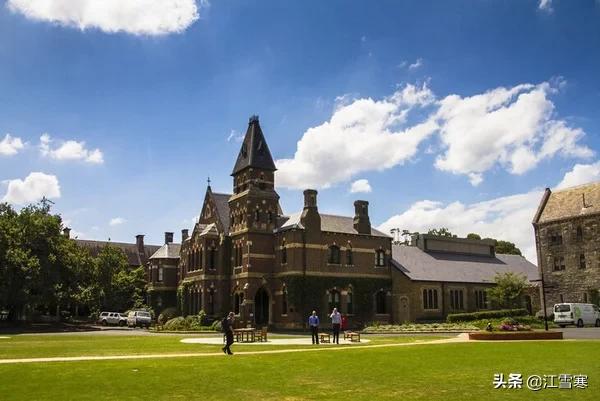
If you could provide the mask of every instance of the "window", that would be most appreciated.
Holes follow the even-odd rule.
[[[346,310],[348,314],[353,314],[353,295],[351,291],[348,291],[347,296],[347,308]]]
[[[242,293],[235,293],[234,296],[234,313],[237,315],[239,315],[241,310],[241,307],[243,303],[244,298],[244,294]]]
[[[586,261],[585,254],[581,253],[579,257],[579,268],[582,269],[586,269]]]
[[[340,264],[340,249],[337,245],[333,245],[329,247],[329,256],[328,263],[331,264]]]
[[[340,308],[340,292],[336,290],[330,290],[329,292],[328,301],[329,307],[329,311],[333,311],[333,308],[337,308],[339,312]]]
[[[214,307],[214,289],[211,288],[209,291],[208,302],[208,314],[210,315],[214,315],[215,308]]]
[[[273,213],[272,211],[268,211],[267,215],[267,219],[268,223],[272,223],[273,221]]]
[[[377,250],[375,254],[375,265],[378,267],[384,267],[385,265],[385,253],[384,251],[380,249],[381,250]]]
[[[379,314],[385,314],[387,313],[386,304],[386,295],[385,291],[381,290],[376,293],[375,302],[376,300],[376,313]]]
[[[286,264],[287,262],[287,250],[286,245],[284,242],[281,249],[281,262],[282,264]]]
[[[476,290],[475,293],[475,298],[476,308],[479,309],[487,309],[487,292],[484,290]]]
[[[287,289],[284,285],[282,292],[282,315],[287,315],[288,309],[288,294]]]
[[[565,270],[565,262],[564,257],[554,257],[554,261],[553,270],[556,271],[560,271]]]
[[[583,297],[584,303],[588,303],[588,295],[585,291],[583,294]]]
[[[159,267],[158,270],[158,281],[161,282],[162,282],[164,278],[164,274],[163,267]]]
[[[438,309],[438,293],[437,289],[423,289],[423,308],[426,309]]]
[[[559,294],[560,303],[564,303],[564,299],[563,294]]]
[[[463,298],[463,290],[450,290],[450,303],[451,309],[457,310],[461,310],[464,309]]]
[[[562,238],[562,234],[560,234],[555,232],[553,233],[552,233],[550,237],[551,241],[551,245],[562,245],[563,241]]]
[[[213,245],[209,251],[209,259],[208,268],[211,269],[215,269],[216,265],[216,250]]]
[[[346,265],[351,266],[353,265],[353,254],[352,249],[350,246],[346,251]]]
[[[583,239],[583,230],[581,226],[578,226],[576,232],[576,238],[578,242],[581,242]]]
[[[254,214],[254,218],[255,222],[259,222],[260,220],[260,212],[257,208],[257,210],[255,210]]]
[[[202,268],[203,248],[201,248],[203,247],[199,248],[197,256],[197,268],[200,269]]]

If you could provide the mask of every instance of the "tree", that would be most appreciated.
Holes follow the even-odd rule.
[[[501,254],[503,254],[522,255],[521,251],[514,243],[507,241],[500,240],[496,240],[496,253]]]
[[[508,272],[504,273],[497,273],[494,280],[496,285],[494,287],[487,289],[488,298],[489,298],[491,302],[497,305],[501,308],[516,308],[520,306],[521,298],[524,292],[529,286],[529,284],[525,276],[517,274],[513,272]]]
[[[479,234],[473,233],[469,233],[466,238],[468,239],[477,240],[481,240],[481,236]]]
[[[452,234],[449,230],[449,229],[445,227],[443,227],[436,229],[436,228],[428,230],[428,234],[439,236],[450,237],[457,237],[457,235]]]

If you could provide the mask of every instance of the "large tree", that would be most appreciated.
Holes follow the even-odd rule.
[[[525,276],[516,274],[515,272],[497,273],[494,280],[496,285],[494,287],[487,289],[488,298],[489,298],[491,302],[501,308],[517,308],[521,306],[521,298],[525,291],[530,285]]]

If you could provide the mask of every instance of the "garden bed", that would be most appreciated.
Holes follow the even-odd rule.
[[[563,339],[563,332],[559,331],[519,331],[515,332],[483,332],[469,333],[469,340],[546,340]]]

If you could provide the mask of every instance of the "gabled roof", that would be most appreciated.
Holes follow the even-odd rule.
[[[173,243],[168,243],[159,248],[149,259],[180,259],[180,253],[181,245]]]
[[[359,234],[354,228],[354,224],[353,217],[341,216],[336,215],[320,214],[321,220],[321,231],[333,232],[349,234]],[[302,212],[298,212],[286,217],[287,216],[282,216],[280,220],[281,224],[278,231],[281,231],[293,228],[304,229],[304,228],[300,221]],[[381,237],[389,237],[389,236],[371,227],[371,235]]]
[[[494,283],[495,274],[500,273],[511,272],[524,275],[529,280],[535,280],[539,278],[538,268],[523,257],[518,255],[498,254],[494,257],[471,255],[466,255],[438,252],[427,252],[415,246],[403,246],[393,245],[392,250],[392,264],[410,279],[416,281],[430,281],[476,283]]]
[[[600,213],[600,182],[595,182],[569,188],[551,191],[547,189],[541,202],[540,209],[536,215],[534,222],[539,224],[562,219],[583,216],[593,214]]]
[[[251,167],[266,170],[276,171],[276,168],[259,123],[258,116],[252,116],[249,120],[249,124],[236,162],[231,176],[246,168]]]
[[[133,243],[126,243],[106,241],[75,239],[77,244],[87,249],[92,256],[97,256],[103,248],[109,245],[122,250],[126,257],[130,266],[140,266],[145,264],[151,255],[152,255],[161,247],[156,245],[144,245],[144,250],[143,254],[139,254],[137,244]]]
[[[226,235],[229,231],[230,221],[230,216],[229,199],[231,196],[231,194],[215,193],[211,193],[216,206],[218,217],[221,223]]]

